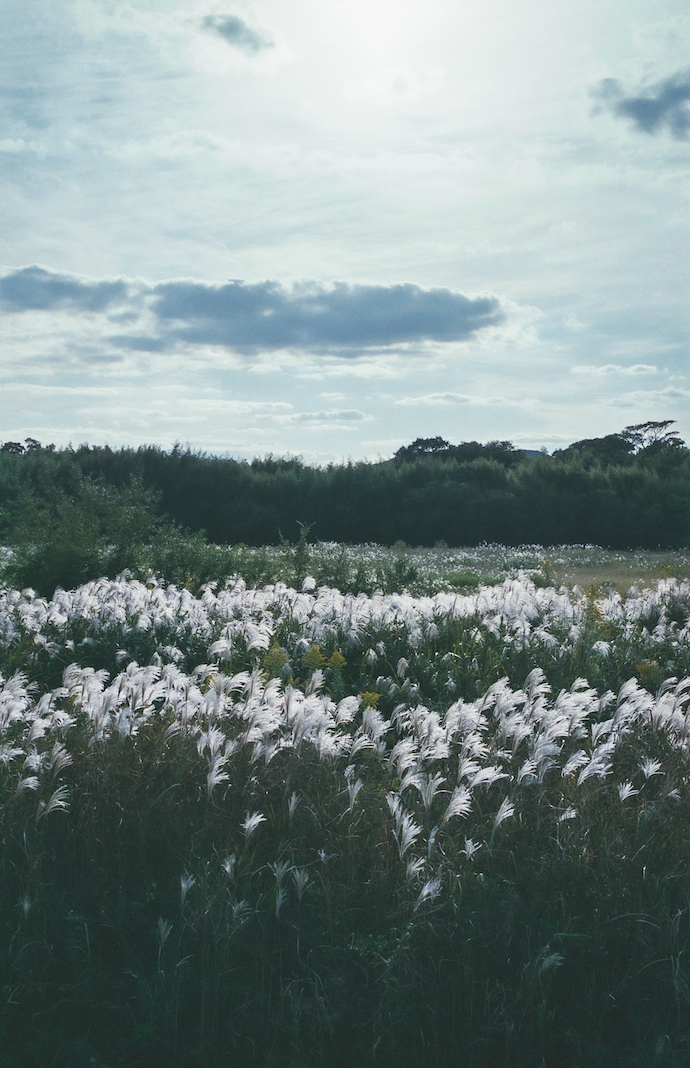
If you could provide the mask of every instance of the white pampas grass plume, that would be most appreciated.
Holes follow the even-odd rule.
[[[455,788],[441,823],[442,827],[454,816],[466,817],[471,809],[472,803],[472,792],[464,785]]]
[[[276,892],[276,897],[275,912],[276,918],[279,918],[280,912],[284,903],[287,898],[287,893],[285,889],[277,885]]]
[[[241,825],[243,829],[245,837],[248,840],[261,823],[266,821],[266,816],[259,811],[256,811],[251,814],[247,813],[244,820]]]
[[[427,881],[420,892],[413,910],[415,913],[425,901],[433,900],[439,895],[441,888],[441,880],[438,878],[434,878]]]
[[[166,729],[164,735],[164,742],[168,742],[173,737],[182,733],[182,723],[178,720],[173,720]]]
[[[240,926],[245,920],[250,909],[249,903],[244,899],[234,902],[231,909],[233,918],[233,922],[236,927]]]
[[[157,934],[161,949],[167,940],[174,926],[168,921],[161,917],[157,921]]]
[[[228,781],[229,775],[226,771],[222,770],[226,762],[222,754],[215,757],[207,775],[207,794],[210,799],[215,787],[221,783]]]
[[[617,785],[618,792],[621,803],[625,801],[629,797],[637,795],[639,791],[635,789],[630,781],[626,781]]]
[[[433,799],[439,788],[447,780],[439,773],[433,776],[429,775],[425,775],[422,780],[420,790],[421,797],[426,811],[428,812],[431,806]]]
[[[299,903],[301,903],[302,898],[307,889],[311,885],[311,881],[306,870],[304,869],[294,869],[292,873],[293,880],[295,884]]]
[[[578,788],[583,782],[592,777],[605,778],[611,773],[612,767],[612,762],[609,756],[609,746],[603,745],[597,749],[589,762],[583,767],[578,776],[577,782]]]
[[[513,803],[506,797],[501,804],[495,817],[494,822],[494,830],[498,828],[504,821],[513,816],[515,811]]]
[[[72,764],[72,757],[68,750],[57,740],[52,747],[50,758],[50,762],[53,778],[66,767]]]
[[[421,831],[420,825],[416,824],[412,817],[409,813],[403,813],[401,817],[399,825],[396,829],[395,835],[401,860],[414,843]]]
[[[347,786],[349,798],[349,802],[348,811],[352,813],[355,801],[357,796],[364,784],[360,778],[353,782],[351,777],[347,782]]]
[[[662,765],[658,759],[647,757],[640,764],[640,768],[644,775],[646,780],[653,776],[661,773]]]
[[[408,885],[418,876],[421,874],[425,866],[425,860],[421,857],[410,857],[407,862],[406,867],[406,881]]]
[[[508,777],[507,773],[501,771],[500,766],[493,765],[482,768],[472,775],[468,782],[473,789],[481,785],[487,788],[495,782]]]
[[[474,855],[481,847],[481,843],[476,842],[471,839],[465,838],[464,850],[459,851],[466,856],[468,860],[471,860]]]
[[[184,872],[180,878],[180,888],[181,908],[184,908],[186,897],[189,891],[196,881],[195,877],[188,872]]]
[[[546,971],[551,969],[555,969],[561,966],[564,962],[564,958],[558,951],[544,956],[539,964],[537,973],[541,974]]]
[[[292,825],[297,808],[300,802],[300,798],[297,793],[293,792],[289,798],[288,805],[289,823]]]
[[[280,861],[269,864],[270,869],[273,871],[276,881],[277,888],[280,888],[284,877],[290,870],[292,866],[289,861]]]
[[[400,796],[389,792],[387,799],[390,811],[394,818],[396,826],[394,833],[399,852],[401,861],[421,832],[421,827],[414,821],[413,817],[402,808]]]
[[[19,794],[27,790],[36,791],[39,787],[39,779],[35,776],[27,776],[20,780],[17,786],[14,794],[15,798],[19,796]]]
[[[588,763],[590,758],[584,750],[579,750],[568,759],[564,765],[561,772],[562,778],[566,779],[574,775],[581,768]]]
[[[414,787],[421,793],[423,788],[422,783],[423,782],[421,774],[416,767],[410,767],[402,777],[399,787],[399,793],[403,793],[408,787]]]
[[[61,810],[66,811],[68,807],[68,801],[70,792],[68,787],[64,785],[57,788],[53,793],[47,803],[42,801],[39,802],[36,817],[36,822],[53,811]]]

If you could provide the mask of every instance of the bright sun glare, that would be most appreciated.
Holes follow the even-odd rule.
[[[386,105],[411,104],[435,92],[439,88],[443,71],[427,54],[423,34],[432,20],[433,8],[414,0],[349,0],[333,10],[332,32],[337,36],[339,57],[348,66],[344,96],[349,101]]]
[[[423,5],[415,0],[349,0],[347,3],[339,4],[334,15],[338,33],[355,55],[359,54],[364,62],[400,62],[414,42],[414,31],[422,16]]]

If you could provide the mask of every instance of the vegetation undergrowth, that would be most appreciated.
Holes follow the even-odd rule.
[[[690,663],[690,585],[670,577],[647,589],[569,591],[535,583],[525,572],[498,585],[417,597],[399,590],[344,593],[305,573],[299,590],[278,581],[258,589],[237,578],[224,589],[191,590],[150,578],[103,578],[47,599],[9,587],[0,592],[0,1035],[4,1065],[66,1068],[164,1065],[389,1066],[684,1066],[690,1056]],[[306,566],[304,544],[281,548],[284,567]],[[400,571],[413,566],[402,546]]]

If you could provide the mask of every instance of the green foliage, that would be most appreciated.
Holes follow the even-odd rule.
[[[690,452],[667,421],[629,427],[618,434],[580,441],[552,455],[528,455],[505,441],[451,445],[441,438],[420,439],[401,449],[391,461],[310,467],[297,458],[270,456],[247,463],[175,449],[168,453],[154,447],[115,451],[99,447],[58,452],[40,447],[0,450],[0,506],[16,499],[20,487],[41,496],[41,481],[59,485],[69,494],[76,474],[121,492],[134,479],[150,493],[157,516],[168,516],[178,528],[204,534],[214,544],[279,545],[281,530],[289,536],[304,521],[313,540],[326,542],[431,545],[443,540],[449,546],[497,543],[514,545],[595,544],[616,548],[684,547],[690,542]]]
[[[377,584],[384,594],[388,594],[410,589],[418,579],[418,571],[415,565],[410,563],[402,555],[397,557],[393,564],[377,568],[376,573]]]
[[[308,536],[313,524],[308,524],[298,521],[300,536],[297,542],[294,546],[280,534],[280,542],[285,554],[285,559],[290,575],[290,582],[299,590],[308,574],[310,563],[310,552],[308,542]]]
[[[8,569],[8,579],[19,586],[31,586],[44,596],[51,596],[56,587],[71,588],[102,575],[112,576],[127,568],[134,570],[139,566],[144,546],[153,542],[162,532],[162,524],[155,514],[155,497],[135,480],[118,490],[83,477],[75,470],[66,489],[59,485],[39,485],[38,492],[22,487],[5,513],[5,537],[14,550]]]

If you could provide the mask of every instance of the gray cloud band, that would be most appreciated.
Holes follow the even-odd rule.
[[[120,280],[108,281],[84,280],[33,266],[11,271],[0,279],[0,304],[6,311],[59,310],[90,312],[142,307],[143,297],[155,319],[156,330],[121,333],[108,339],[119,347],[137,351],[162,351],[178,343],[223,346],[245,354],[288,348],[316,351],[330,351],[353,355],[365,350],[410,343],[463,341],[485,328],[502,323],[506,317],[496,296],[469,297],[447,288],[426,289],[411,283],[385,285],[301,283],[288,288],[272,280],[250,283],[234,280],[222,285],[191,281],[167,281],[154,286]]]
[[[600,110],[608,110],[617,117],[630,119],[637,130],[652,135],[665,128],[678,140],[686,139],[690,134],[690,112],[687,107],[690,96],[690,70],[675,74],[651,87],[646,93],[625,96],[619,80],[610,78],[602,80],[591,92]]]
[[[253,30],[239,17],[230,15],[224,16],[218,16],[208,15],[202,19],[201,25],[203,30],[221,37],[229,44],[249,53],[256,53],[264,49],[272,47],[272,43]]]
[[[104,281],[89,281],[47,270],[37,265],[13,270],[0,279],[0,308],[5,311],[26,311],[49,310],[60,308],[85,312],[96,312],[103,311],[114,304],[123,302],[128,298],[129,288],[124,280]]]

